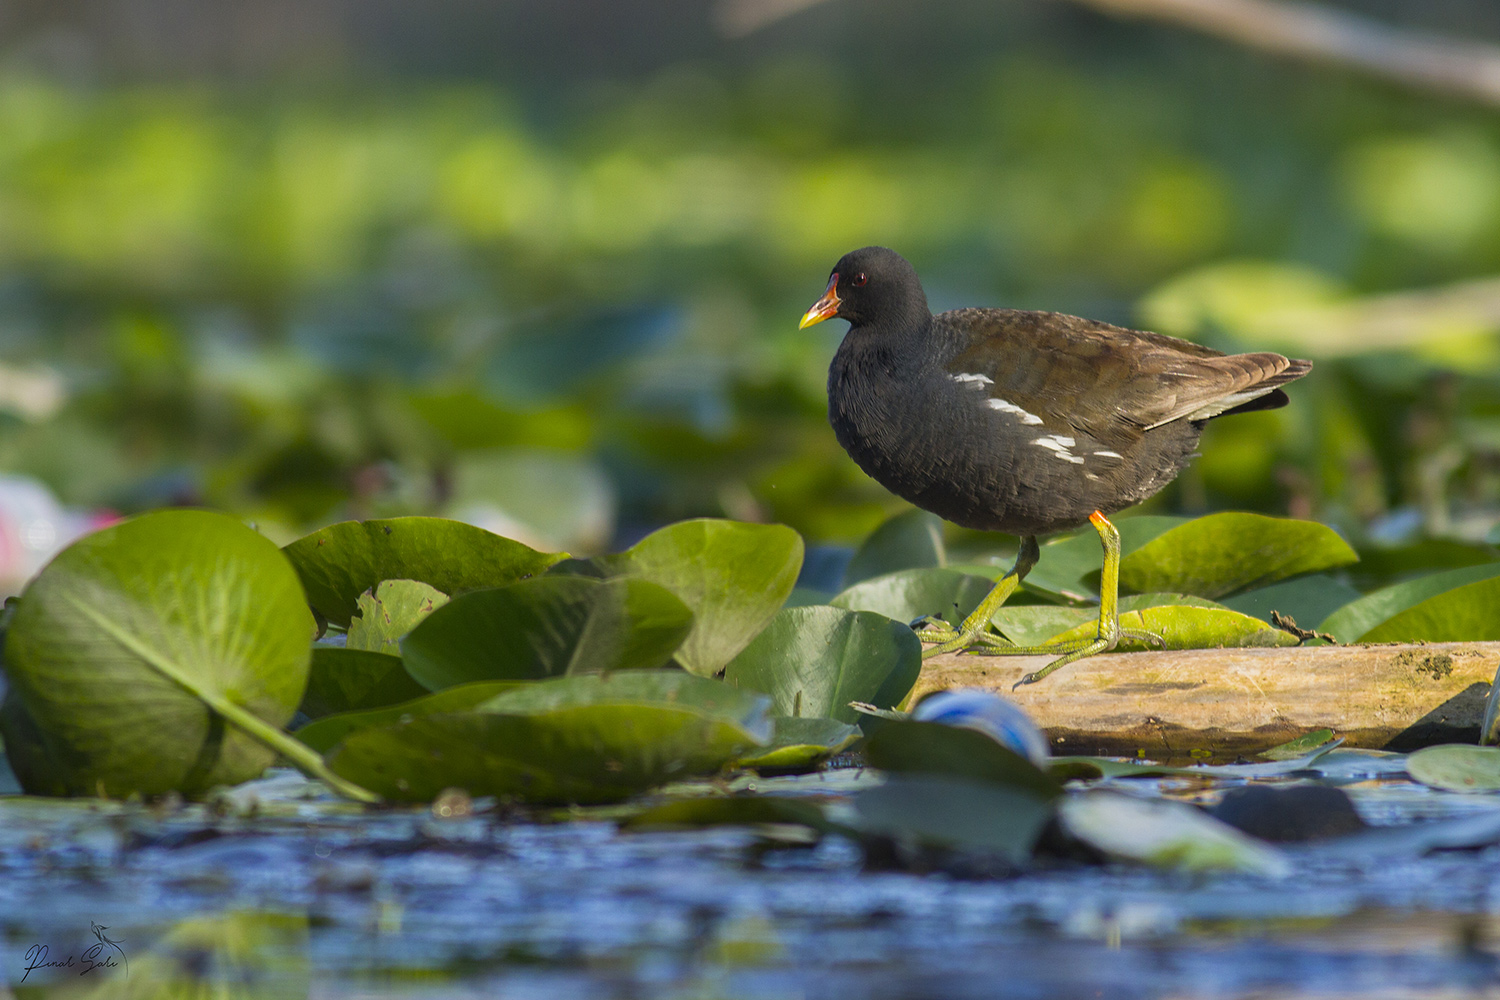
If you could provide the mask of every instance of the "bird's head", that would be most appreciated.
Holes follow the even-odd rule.
[[[850,252],[842,257],[834,267],[824,294],[802,318],[798,328],[804,328],[831,318],[842,318],[857,326],[887,321],[903,322],[920,321],[930,316],[922,287],[913,266],[897,253],[884,247],[872,246]]]

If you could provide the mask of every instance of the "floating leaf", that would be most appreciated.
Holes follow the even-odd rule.
[[[992,620],[993,626],[1010,641],[1018,645],[1036,645],[1089,622],[1098,622],[1098,608],[1043,605],[1012,607],[1008,605],[1001,608]],[[1172,594],[1142,594],[1122,597],[1119,602],[1120,611],[1131,611],[1163,606],[1222,608],[1217,602],[1188,595]]]
[[[1359,591],[1325,574],[1314,574],[1247,591],[1224,600],[1224,607],[1268,622],[1273,609],[1284,617],[1291,616],[1301,628],[1311,629],[1335,611],[1361,598]]]
[[[1284,855],[1190,805],[1168,800],[1147,800],[1105,791],[1090,791],[1064,797],[1058,805],[1058,814],[1066,832],[1111,857],[1141,862],[1160,867],[1190,871],[1229,870],[1274,876],[1288,875],[1291,867]]]
[[[1062,793],[1060,784],[1025,757],[1004,746],[985,734],[972,729],[930,722],[892,720],[885,723],[866,743],[865,754],[871,766],[895,773],[937,775],[1015,788],[1045,801]]]
[[[1479,594],[1461,595],[1457,604],[1442,603],[1405,622],[1395,622],[1395,639],[1367,639],[1378,630],[1384,631],[1387,624],[1410,610],[1453,591],[1500,577],[1500,561],[1438,573],[1383,588],[1339,609],[1323,621],[1319,628],[1342,642],[1404,642],[1400,635],[1416,628],[1443,627],[1442,618],[1467,603],[1472,611],[1484,617],[1484,609],[1473,607],[1473,597]],[[1459,639],[1482,639],[1477,634]]]
[[[778,716],[773,719],[774,728],[769,744],[734,762],[735,766],[771,772],[805,771],[852,744],[861,736],[860,728],[828,718],[798,718]]]
[[[349,624],[346,646],[350,649],[367,650],[399,656],[401,639],[411,631],[434,610],[448,602],[448,596],[427,584],[412,580],[386,580],[377,585],[373,591],[361,595],[357,602],[358,613]]]
[[[894,776],[883,785],[863,792],[854,799],[861,830],[941,848],[994,853],[1015,866],[1027,862],[1040,835],[1053,813],[1051,801],[1019,788],[934,774]]]
[[[344,522],[316,531],[286,546],[284,551],[302,579],[310,605],[330,622],[347,628],[356,612],[358,597],[384,580],[419,580],[452,597],[470,590],[500,586],[540,574],[567,554],[537,552],[522,544],[461,522],[433,517],[403,517],[390,519]]]
[[[923,510],[912,509],[892,517],[877,528],[857,549],[845,570],[842,585],[847,588],[863,580],[901,570],[944,566],[947,560],[942,531],[942,518]]]
[[[1145,630],[1163,637],[1166,649],[1192,649],[1289,646],[1299,644],[1295,637],[1260,620],[1221,608],[1178,606],[1165,606],[1120,613],[1119,620],[1122,629]],[[1062,642],[1093,637],[1098,633],[1097,618],[1054,637],[1054,641]],[[1120,651],[1142,650],[1154,648],[1136,640],[1124,639],[1118,647]]]
[[[424,695],[428,692],[406,672],[400,657],[378,652],[319,645],[313,649],[306,691],[299,709],[311,718],[398,704]]]
[[[291,717],[306,685],[312,620],[295,573],[275,545],[233,518],[209,512],[180,510],[146,514],[87,536],[66,549],[27,587],[7,633],[5,660],[8,679],[45,745],[51,777],[43,791],[65,786],[71,794],[152,795],[174,790],[189,795],[256,777],[281,751],[295,753],[303,766],[318,761],[279,730]]]
[[[1256,756],[1270,760],[1285,760],[1298,758],[1334,740],[1334,730],[1325,728],[1312,731],[1300,737],[1256,754]]]
[[[857,721],[857,713],[848,706],[851,701],[866,702],[885,709],[900,703],[913,687],[921,671],[921,644],[909,626],[874,613],[823,606],[782,609],[765,629],[727,666],[724,679],[733,685],[771,695],[774,713],[791,716],[822,716],[848,723]]]
[[[1408,755],[1406,767],[1407,773],[1414,779],[1428,786],[1450,791],[1467,793],[1500,790],[1500,748],[1452,744],[1424,748]]]
[[[424,693],[421,697],[377,708],[344,712],[316,719],[297,730],[296,735],[301,742],[320,753],[327,753],[347,735],[358,730],[386,726],[406,718],[471,709],[522,683],[513,681],[485,681],[451,687],[435,693]]]
[[[579,576],[543,576],[507,586],[464,594],[428,616],[402,643],[407,672],[430,690],[481,680],[524,680],[625,669],[656,668],[666,664],[691,630],[693,613],[668,590],[647,581],[635,579],[598,580]]]
[[[767,625],[793,590],[803,559],[803,540],[794,530],[781,525],[757,525],[723,520],[701,519],[679,522],[656,531],[625,552],[597,560],[612,573],[632,576],[660,585],[675,594],[694,614],[692,630],[675,655],[678,663],[691,672],[703,676],[715,675]]]
[[[906,624],[929,614],[955,622],[970,614],[994,587],[994,580],[947,569],[930,568],[901,571],[866,580],[847,589],[832,599],[832,606],[853,610],[873,612]]]
[[[1175,591],[1213,598],[1256,587],[1261,587],[1298,574],[1315,572],[1358,561],[1356,553],[1330,528],[1315,522],[1275,518],[1245,513],[1222,513],[1205,516],[1167,531],[1121,560],[1121,585],[1133,591]]]
[[[463,788],[472,795],[493,795],[540,803],[599,803],[615,801],[666,781],[713,772],[768,739],[770,726],[765,716],[766,698],[747,696],[719,682],[667,671],[562,678],[518,686],[470,711],[412,717],[385,727],[356,730],[345,738],[327,757],[334,770],[397,801],[428,801],[447,787]]]

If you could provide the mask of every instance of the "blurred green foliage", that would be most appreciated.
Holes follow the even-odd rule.
[[[1017,4],[983,8],[1003,42],[944,55],[945,16],[908,15],[925,40],[899,69],[841,45],[821,53],[775,31],[720,65],[687,52],[646,73],[523,81],[360,75],[304,86],[222,82],[72,84],[11,64],[0,78],[0,468],[40,476],[69,503],[137,510],[170,503],[206,503],[245,515],[279,541],[342,517],[455,514],[544,548],[598,552],[667,521],[700,514],[787,521],[812,541],[856,541],[901,506],[846,459],[824,423],[823,380],[840,324],[800,333],[795,324],[841,253],[868,242],[891,245],[916,262],[935,308],[983,304],[1055,309],[1156,328],[1230,349],[1262,346],[1319,360],[1287,409],[1213,423],[1201,461],[1150,507],[1158,513],[1240,507],[1327,520],[1361,544],[1442,534],[1477,541],[1500,516],[1500,364],[1493,306],[1402,308],[1381,296],[1500,272],[1500,125],[1490,113],[1320,69],[1273,61],[1194,36]]]

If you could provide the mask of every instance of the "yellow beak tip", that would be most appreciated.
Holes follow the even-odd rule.
[[[804,329],[808,327],[824,321],[827,317],[814,309],[805,314],[799,323],[799,329]]]

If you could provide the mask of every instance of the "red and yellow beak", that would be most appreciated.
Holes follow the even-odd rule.
[[[836,291],[838,280],[838,273],[833,273],[824,294],[803,317],[799,324],[799,330],[836,316],[841,303]]]

